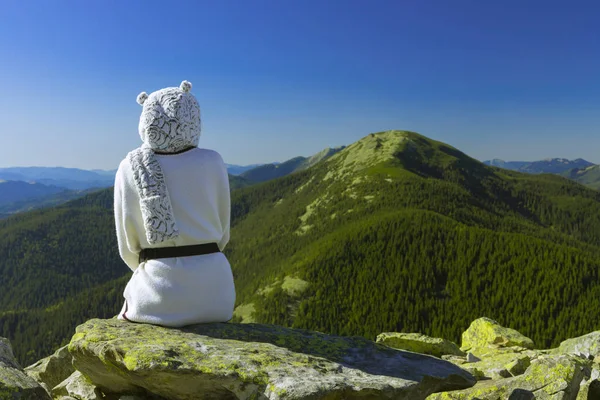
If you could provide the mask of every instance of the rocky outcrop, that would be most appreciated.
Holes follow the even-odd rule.
[[[33,378],[44,386],[55,400],[97,400],[246,399],[261,400],[298,399],[310,400],[325,399],[498,400],[600,400],[600,331],[562,342],[558,348],[546,350],[533,349],[533,341],[513,329],[504,327],[485,317],[472,323],[463,336],[462,351],[452,342],[415,333],[386,332],[379,335],[376,342],[359,337],[342,337],[272,325],[224,323],[202,324],[179,329],[173,329],[116,320],[91,320],[78,327],[69,345],[26,369],[28,376],[18,366],[6,341],[0,341],[0,399],[50,399]],[[6,395],[6,369],[19,374],[18,391]],[[32,396],[27,390],[38,390]]]
[[[576,338],[568,339],[562,342],[556,351],[559,353],[575,354],[586,358],[593,359],[600,354],[600,331],[596,331]]]
[[[171,329],[116,320],[91,320],[78,327],[69,345],[74,367],[105,393],[132,394],[151,394],[170,399],[407,399],[425,399],[429,394],[445,390],[464,389],[473,385],[475,380],[471,374],[449,362],[425,355],[396,350],[359,337],[341,337],[272,325],[221,323],[195,325],[182,329]]]
[[[386,345],[393,348],[441,357],[444,355],[452,355],[465,356],[466,354],[460,350],[456,344],[448,340],[426,336],[419,333],[410,333],[386,332],[377,336],[376,342]]]
[[[496,400],[504,399],[517,400],[539,399],[566,400],[587,400],[600,399],[600,365],[590,359],[596,355],[594,344],[597,336],[591,334],[563,342],[559,348],[547,350],[533,350],[533,342],[513,329],[503,327],[491,320],[484,318],[474,321],[463,335],[463,349],[469,349],[477,354],[476,362],[469,362],[467,357],[445,356],[443,357],[470,372],[480,381],[469,389],[432,394],[427,400],[461,400],[465,399]]]
[[[104,399],[103,393],[84,376],[79,371],[75,371],[62,382],[55,386],[52,390],[52,394],[54,398],[71,397],[78,399],[91,400],[100,400]]]
[[[44,388],[33,379],[26,374],[16,360],[13,353],[12,348],[8,340],[4,338],[0,338],[0,400],[39,400],[50,399]]]
[[[34,379],[50,393],[54,387],[70,376],[75,370],[72,364],[72,358],[68,351],[67,346],[64,346],[56,351],[54,354],[39,361],[25,369],[25,373]]]
[[[489,348],[508,347],[521,347],[529,349],[533,349],[534,345],[532,340],[513,329],[504,327],[499,324],[495,321],[486,317],[482,317],[472,322],[468,329],[462,335],[462,339],[461,350],[470,352],[479,357],[481,354],[485,354]]]
[[[427,400],[454,400],[473,399],[488,400],[511,399],[517,396],[521,398],[531,394],[533,399],[572,400],[577,400],[581,384],[589,380],[591,376],[591,363],[579,357],[568,355],[542,355],[531,363],[523,375],[506,379],[488,380],[482,380],[470,389],[436,394],[430,396]]]

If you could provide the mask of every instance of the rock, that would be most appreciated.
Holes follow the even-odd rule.
[[[467,353],[466,359],[467,363],[474,363],[482,360],[471,353],[469,353],[471,352]]]
[[[517,353],[500,353],[472,363],[464,364],[461,367],[474,375],[478,380],[485,379],[500,379],[522,374],[530,364],[530,356]],[[506,366],[510,366],[515,373],[513,375]],[[527,367],[523,368],[526,364]],[[521,369],[520,373],[517,372]]]
[[[26,374],[33,378],[50,392],[52,388],[53,388],[71,375],[75,370],[72,364],[72,358],[68,351],[67,346],[64,346],[56,351],[54,354],[41,360],[24,369]]]
[[[519,356],[514,360],[504,365],[505,369],[513,376],[517,376],[523,374],[530,365],[531,363],[531,358],[527,355],[522,355],[524,356]]]
[[[578,395],[576,400],[595,400],[600,399],[600,371],[593,367],[590,379],[582,381]]]
[[[423,399],[433,392],[466,388],[476,383],[474,377],[453,364],[430,356],[396,350],[360,337],[340,337],[309,331],[264,324],[215,323],[194,325],[181,329],[172,329],[117,320],[105,320],[93,319],[79,326],[69,345],[69,351],[73,357],[73,365],[105,393],[134,394],[144,391],[171,399],[198,399],[198,392],[205,399],[331,399]]]
[[[432,394],[427,400],[456,399],[467,399],[494,400],[512,398],[509,396],[525,396],[525,392],[514,393],[518,389],[534,393],[536,399],[569,400],[576,400],[582,381],[590,377],[590,362],[579,357],[571,355],[544,355],[531,362],[530,366],[523,375],[505,379],[480,381],[473,387],[469,389]]]
[[[556,352],[563,354],[571,354],[580,355],[586,358],[594,359],[598,355],[600,355],[600,331],[596,331],[576,338],[568,339],[562,342]]]
[[[409,333],[385,332],[377,336],[376,342],[393,348],[410,351],[422,354],[427,354],[439,357],[446,355],[452,355],[463,356],[466,354],[460,350],[456,344],[448,340],[426,336],[419,333]]]
[[[466,351],[470,351],[479,356],[479,353],[475,350],[492,346],[499,347],[506,347],[517,346],[529,349],[533,349],[534,345],[532,340],[513,329],[503,327],[495,321],[485,317],[482,317],[472,322],[470,326],[462,335],[462,341],[461,350]]]
[[[15,358],[9,341],[4,338],[0,338],[0,400],[39,400],[50,399],[45,389],[41,386],[32,378],[25,374]]]
[[[535,400],[535,395],[532,391],[521,389],[514,389],[510,395],[509,394],[508,400]]]
[[[53,397],[66,396],[74,397],[79,399],[92,400],[99,400],[104,399],[104,397],[100,390],[96,388],[93,384],[78,371],[75,371],[62,382],[55,386],[52,390]]]

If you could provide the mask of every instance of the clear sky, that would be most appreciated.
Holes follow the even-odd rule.
[[[389,129],[409,129],[450,144],[478,159],[535,160],[549,157],[584,158],[600,164],[600,1],[476,0],[305,0],[123,1],[3,0],[0,6],[0,108],[3,122],[0,126],[0,166],[56,166],[113,169],[126,154],[141,143],[136,129],[141,110],[135,96],[190,80],[202,110],[203,130],[200,146],[219,150],[227,163],[244,164],[280,161],[300,155],[308,156],[326,147],[349,144],[370,133]]]

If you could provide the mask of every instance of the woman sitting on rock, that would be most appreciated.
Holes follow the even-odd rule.
[[[130,152],[120,164],[116,175],[114,193],[114,210],[119,251],[123,260],[134,272],[124,291],[125,304],[118,318],[130,321],[176,327],[197,323],[224,322],[231,320],[235,301],[235,290],[230,264],[222,251],[229,240],[230,218],[230,196],[227,169],[221,157],[216,151],[198,148],[200,133],[200,109],[196,98],[190,93],[191,84],[185,80],[180,86],[162,89],[147,95],[144,91],[136,99],[143,108],[139,125],[139,133],[143,142],[142,146]]]

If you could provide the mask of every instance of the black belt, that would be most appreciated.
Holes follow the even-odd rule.
[[[142,249],[139,254],[139,263],[152,259],[183,257],[198,255],[202,255],[220,252],[220,250],[217,243],[207,243],[205,244],[173,247],[153,248]]]

